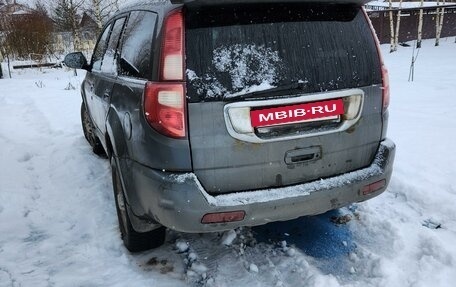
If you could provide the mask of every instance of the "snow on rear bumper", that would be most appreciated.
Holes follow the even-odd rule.
[[[184,232],[207,232],[227,230],[241,226],[251,226],[265,224],[269,222],[288,220],[307,215],[315,215],[353,203],[363,201],[376,196],[385,191],[391,177],[396,145],[388,139],[381,142],[377,153],[373,162],[369,167],[338,176],[289,187],[242,192],[213,196],[207,193],[192,173],[180,174],[156,171],[137,165],[133,165],[134,169],[138,168],[141,170],[132,170],[140,206],[132,206],[133,210],[137,209],[144,210],[147,216],[172,229]],[[206,213],[226,212],[239,210],[246,211],[244,220],[230,223],[202,224],[201,219]],[[385,179],[387,185],[371,194],[363,195],[361,190],[364,186]]]

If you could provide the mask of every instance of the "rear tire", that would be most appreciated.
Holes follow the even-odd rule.
[[[127,207],[122,185],[115,159],[111,156],[111,164],[113,185],[116,208],[122,240],[126,248],[131,252],[137,252],[147,250],[161,246],[165,242],[166,228],[162,226],[152,231],[142,233],[135,231],[132,225],[127,211]]]
[[[81,108],[81,121],[84,134],[85,138],[92,148],[92,150],[95,154],[100,155],[105,155],[105,152],[102,145],[97,137],[94,132],[95,127],[94,126],[89,114],[88,113],[85,105],[82,101]]]

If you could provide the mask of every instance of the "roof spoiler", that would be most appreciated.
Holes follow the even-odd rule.
[[[172,4],[183,4],[190,3],[207,5],[228,4],[256,3],[274,3],[274,2],[278,3],[289,2],[315,3],[336,4],[352,4],[361,6],[373,0],[286,0],[288,1],[280,0],[214,0],[170,0]]]

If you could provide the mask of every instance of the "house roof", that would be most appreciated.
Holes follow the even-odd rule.
[[[80,27],[84,29],[85,28],[97,28],[97,25],[95,19],[88,13],[84,12],[80,22]]]
[[[15,3],[12,4],[8,4],[0,5],[0,14],[5,14],[10,15],[14,14],[19,11],[21,11],[26,12],[21,14],[27,14],[31,12],[33,10],[28,7],[24,5]]]

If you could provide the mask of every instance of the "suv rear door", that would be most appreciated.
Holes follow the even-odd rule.
[[[98,88],[100,80],[99,76],[101,72],[101,67],[104,54],[105,54],[112,26],[112,24],[108,24],[104,29],[101,35],[98,40],[97,44],[94,50],[91,61],[91,65],[92,67],[91,71],[87,73],[83,84],[85,93],[85,99],[89,113],[94,123],[98,130],[101,130],[99,124],[105,125],[103,121],[102,124],[99,116],[97,94],[99,94]]]
[[[365,15],[360,7],[349,5],[321,5],[297,3],[251,5],[243,4],[206,7],[202,6],[186,7],[186,61],[189,133],[194,171],[204,188],[211,193],[221,193],[284,186],[336,175],[361,168],[370,164],[377,149],[381,137],[382,116],[381,69],[374,39]],[[321,105],[321,101],[340,100],[344,103],[344,114],[316,121],[306,121],[253,127],[250,120],[250,112],[267,108],[286,107],[309,102]],[[253,92],[273,88],[268,92]],[[266,112],[263,117],[270,117]]]
[[[113,24],[106,50],[103,57],[99,74],[97,75],[98,81],[95,91],[95,98],[94,102],[96,106],[97,114],[96,118],[97,120],[97,125],[102,133],[103,135],[106,131],[106,118],[113,90],[113,87],[117,77],[118,69],[118,49],[119,37],[121,36],[126,18],[127,17],[117,18]]]

